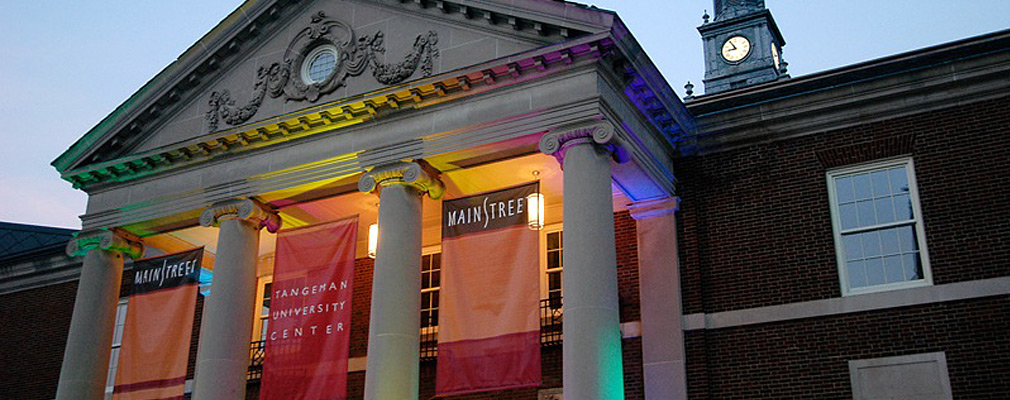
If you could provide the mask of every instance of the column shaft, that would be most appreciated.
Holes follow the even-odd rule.
[[[249,350],[253,320],[255,316],[256,276],[259,236],[259,224],[242,219],[233,218],[221,220],[211,293],[206,300],[201,329],[196,368],[194,400],[239,400],[245,398],[246,376],[249,363]]]
[[[563,259],[564,270],[563,377],[565,398],[584,400],[616,400],[624,398],[622,355],[618,302],[618,294],[611,186],[611,153],[588,141],[568,147],[563,159],[564,173],[564,214],[565,248]]]
[[[646,399],[687,400],[684,340],[676,229],[676,218],[677,198],[630,206],[631,214],[637,221],[642,330],[642,350],[645,391]]]
[[[422,198],[416,188],[405,185],[388,185],[381,189],[379,213],[379,234],[373,279],[364,400],[401,400],[418,399],[419,381],[420,275]]]
[[[118,252],[95,249],[85,253],[68,339],[61,370],[56,399],[61,400],[103,400],[115,323],[116,311],[121,284],[124,261],[123,255]]]

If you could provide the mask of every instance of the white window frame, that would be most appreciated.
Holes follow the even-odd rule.
[[[562,223],[548,224],[540,231],[539,240],[539,252],[540,296],[540,300],[547,299],[549,290],[547,252],[547,236],[551,233],[560,232],[564,231]],[[563,276],[564,266],[563,259],[560,270],[562,271],[562,286],[561,290],[562,296],[562,306],[560,310],[564,310],[564,287]],[[562,243],[562,251],[564,251],[564,246]]]
[[[118,300],[115,319],[113,340],[111,349],[116,350],[122,348],[122,338],[124,334],[126,315],[128,311],[128,297],[123,297]],[[118,369],[119,352],[115,357],[111,356],[112,351],[110,351],[110,360],[107,372],[107,377],[104,398],[111,399],[114,390],[115,382],[115,375]],[[119,336],[120,340],[116,341],[116,336]]]
[[[268,275],[260,278],[257,288],[257,312],[253,328],[253,341],[265,341],[267,338],[263,336],[263,322],[266,320],[268,327],[270,314],[262,315],[263,306],[266,296],[266,284],[272,284],[273,279],[273,275]]]
[[[418,294],[419,300],[423,293],[439,291],[440,303],[438,308],[435,308],[441,312],[441,284],[444,279],[444,258],[443,256],[439,267],[440,275],[439,286],[435,288],[422,289]],[[439,244],[422,248],[421,258],[417,261],[420,263],[424,256],[443,253],[441,244]],[[421,327],[422,334],[427,328],[436,333],[437,333],[440,326],[436,324],[429,327]],[[421,271],[418,269],[418,280],[421,276]],[[419,320],[422,315],[419,314],[417,316]]]
[[[926,241],[925,231],[915,173],[914,163],[911,157],[906,156],[897,158],[882,160],[830,170],[826,174],[837,265],[842,295],[847,296],[925,286],[929,286],[933,283]],[[898,166],[905,166],[909,185],[909,197],[912,205],[914,225],[919,252],[919,259],[923,275],[923,279],[870,286],[859,288],[849,288],[848,271],[846,265],[839,210],[835,185],[835,179],[841,176]],[[897,222],[858,228],[862,231],[880,230],[895,226],[910,225],[906,222]]]

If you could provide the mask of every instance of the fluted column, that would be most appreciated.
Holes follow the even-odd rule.
[[[687,400],[685,353],[676,227],[676,214],[679,204],[679,197],[632,204],[629,208],[632,217],[636,220],[641,308],[642,340],[642,351],[645,391],[645,399]]]
[[[426,193],[433,199],[440,198],[445,188],[436,177],[436,172],[425,164],[403,162],[378,167],[363,175],[359,181],[359,189],[364,192],[380,191],[379,230],[373,277],[364,400],[409,400],[418,398],[419,382],[420,280],[419,266],[421,253],[422,227],[422,197]]]
[[[220,226],[211,295],[206,299],[201,329],[196,365],[194,400],[244,400],[253,320],[255,318],[256,272],[260,229],[265,226],[273,233],[280,229],[280,219],[277,214],[262,204],[252,199],[241,199],[214,204],[201,214],[200,223],[205,227]]]
[[[107,230],[98,230],[78,233],[68,244],[66,253],[71,257],[84,255],[84,259],[58,385],[56,400],[103,400],[115,324],[116,310],[119,296],[125,256],[140,258],[143,253],[143,246],[135,239],[126,234]]]
[[[563,368],[564,397],[568,399],[591,400],[618,400],[624,398],[623,369],[618,301],[618,292],[611,184],[611,163],[626,161],[627,155],[615,136],[613,126],[606,122],[602,121],[549,133],[541,138],[540,149],[543,153],[553,155],[561,162],[564,173],[564,220],[565,240],[563,285],[564,289]]]

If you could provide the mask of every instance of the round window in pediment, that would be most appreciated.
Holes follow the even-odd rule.
[[[324,82],[333,75],[337,67],[339,54],[337,48],[332,45],[322,45],[317,47],[306,56],[302,65],[302,71],[301,75],[303,80],[306,84],[319,84]]]

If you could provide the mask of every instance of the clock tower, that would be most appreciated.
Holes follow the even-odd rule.
[[[710,21],[706,12],[703,25],[698,28],[703,40],[706,72],[704,82],[706,94],[712,94],[776,80],[783,77],[787,77],[785,63],[781,56],[785,42],[770,12],[764,5],[764,0],[714,0],[715,19]]]

